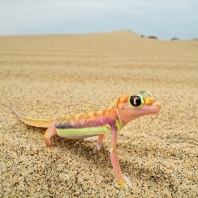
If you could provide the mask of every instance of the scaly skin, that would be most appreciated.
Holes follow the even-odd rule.
[[[98,136],[97,142],[94,151],[95,154],[100,150],[105,134],[111,134],[111,142],[110,157],[113,168],[116,175],[114,182],[117,187],[119,185],[124,186],[128,184],[130,188],[132,186],[128,178],[122,174],[119,163],[118,157],[116,152],[116,148],[118,133],[127,123],[141,116],[149,114],[153,114],[158,113],[161,107],[153,98],[151,94],[147,91],[141,91],[135,95],[124,95],[118,98],[114,105],[110,109],[86,115],[69,116],[54,120],[34,119],[26,117],[21,115],[12,108],[13,112],[15,113],[19,120],[30,126],[40,127],[47,128],[44,138],[47,147],[54,148],[58,148],[54,145],[52,145],[50,138],[55,135],[66,138],[71,139],[79,139],[84,138],[85,141],[94,141],[94,136]]]

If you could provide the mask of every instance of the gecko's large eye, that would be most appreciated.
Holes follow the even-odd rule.
[[[138,96],[132,96],[131,95],[130,100],[131,105],[136,107],[141,105],[141,98]]]

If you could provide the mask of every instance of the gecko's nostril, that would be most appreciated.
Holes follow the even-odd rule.
[[[158,103],[155,105],[159,108],[161,108],[160,104]]]

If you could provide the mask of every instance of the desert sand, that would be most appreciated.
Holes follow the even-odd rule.
[[[0,197],[146,197],[198,197],[198,40],[183,41],[179,40],[171,41],[143,38],[130,31],[119,31],[115,32],[81,35],[6,36],[0,36],[0,156],[1,160]],[[123,128],[119,135],[117,150],[122,171],[132,182],[132,188],[117,188],[112,184],[115,177],[110,161],[109,153],[110,147],[110,136],[106,136],[102,150],[96,155],[92,154],[95,143],[72,140],[56,137],[52,138],[53,142],[61,148],[57,151],[51,151],[45,148],[43,137],[45,130],[27,126],[18,120],[11,110],[11,104],[23,115],[35,118],[55,118],[68,115],[89,113],[108,108],[116,98],[123,94],[134,94],[141,90],[149,90],[162,107],[158,114],[144,116],[133,121]]]

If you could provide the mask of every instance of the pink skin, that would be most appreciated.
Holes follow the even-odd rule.
[[[97,154],[98,152],[101,148],[103,140],[105,136],[106,135],[99,135],[97,141],[96,145],[93,152],[95,153],[93,154]]]
[[[44,135],[44,139],[47,147],[52,148],[59,148],[57,147],[51,143],[51,142],[50,138],[55,135],[57,134],[55,124],[55,123],[54,121],[46,131]]]
[[[128,184],[130,188],[131,187],[132,187],[131,183],[127,177],[122,174],[120,167],[118,156],[116,152],[116,148],[118,136],[118,133],[116,128],[112,128],[111,143],[110,157],[112,166],[113,166],[114,171],[116,175],[116,177],[114,181],[114,183],[118,188],[118,185],[125,186],[125,184]]]

